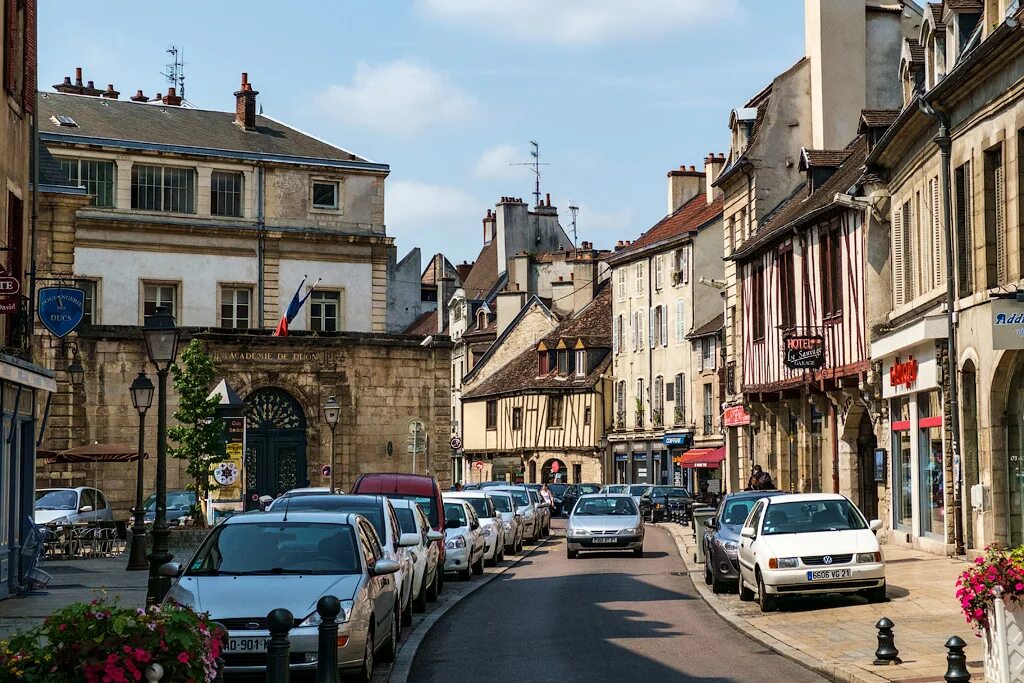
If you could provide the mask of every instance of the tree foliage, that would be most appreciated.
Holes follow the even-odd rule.
[[[212,478],[213,469],[216,464],[226,459],[223,420],[215,416],[220,400],[218,396],[208,397],[216,379],[213,361],[200,340],[193,338],[182,353],[182,365],[175,364],[171,369],[175,388],[179,398],[178,408],[172,417],[179,423],[168,430],[168,437],[178,445],[168,449],[170,456],[187,461],[186,473],[193,480],[189,488],[195,490],[198,498],[193,520],[196,526],[206,526],[206,518],[203,508],[208,492],[216,485]]]

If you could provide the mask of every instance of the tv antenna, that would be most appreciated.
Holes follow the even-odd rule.
[[[173,61],[165,66],[166,72],[161,72],[170,85],[177,88],[178,94],[183,100],[185,97],[185,80],[183,54],[183,50],[172,44],[165,52],[171,55]]]
[[[579,207],[571,203],[568,208],[571,215],[571,223],[573,244],[575,249],[577,243],[577,216],[579,211]]]
[[[541,166],[546,166],[551,164],[540,162],[539,147],[539,142],[531,139],[530,143],[531,149],[530,154],[533,159],[529,162],[510,163],[510,165],[525,166],[530,167],[535,176],[535,188],[534,192],[535,202],[535,207],[540,206],[541,198],[540,182],[541,178]]]

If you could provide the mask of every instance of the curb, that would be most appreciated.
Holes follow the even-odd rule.
[[[733,628],[782,656],[827,679],[839,683],[891,683],[889,679],[837,662],[820,660],[789,645],[753,626],[742,618],[732,613],[712,591],[704,584],[703,569],[691,561],[689,553],[682,538],[682,533],[674,526],[662,526],[672,538],[689,577],[704,602]]]
[[[486,575],[457,598],[430,612],[402,644],[387,679],[389,683],[407,683],[415,657],[424,639],[434,625],[454,606],[507,571],[519,565],[521,561],[529,557],[539,549],[547,546],[552,539],[561,538],[550,535],[538,543],[527,552],[516,557],[515,561]]]

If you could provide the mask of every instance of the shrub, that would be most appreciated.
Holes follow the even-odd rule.
[[[997,587],[1001,588],[1003,598],[1007,603],[1020,602],[1024,597],[1024,547],[1009,552],[997,545],[986,547],[986,555],[978,558],[958,577],[956,596],[960,601],[966,619],[978,632],[989,628],[989,609],[995,596],[993,590]]]
[[[55,611],[39,626],[0,642],[0,683],[17,681],[27,683],[127,683],[144,680],[144,672],[151,663],[159,663],[164,669],[163,681],[189,683],[210,683],[216,676],[216,661],[223,644],[223,633],[211,627],[206,615],[197,613],[186,607],[163,605],[146,610],[122,607],[115,601],[95,600],[89,603],[76,603]]]

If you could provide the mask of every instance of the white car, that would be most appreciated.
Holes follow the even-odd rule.
[[[496,510],[502,521],[504,529],[504,537],[505,551],[513,553],[521,551],[523,544],[523,535],[524,531],[522,517],[518,512],[516,504],[511,494],[506,491],[494,489],[486,489],[486,494],[491,498]]]
[[[538,539],[540,532],[539,516],[537,509],[525,487],[507,486],[487,490],[490,491],[495,490],[509,493],[513,498],[516,504],[518,513],[522,518],[524,540],[529,539],[532,543]]]
[[[742,528],[738,556],[740,568],[739,588],[741,600],[750,601],[757,595],[762,612],[772,611],[781,596],[822,593],[861,592],[872,602],[882,602],[886,596],[885,564],[875,532],[882,527],[879,520],[867,521],[857,507],[847,498],[838,494],[786,494],[759,499],[751,510]]]
[[[439,551],[437,542],[445,538],[441,533],[432,529],[429,521],[419,504],[409,499],[391,499],[401,530],[400,544],[406,548],[406,553],[410,555],[413,563],[413,582],[411,598],[414,611],[425,612],[427,601],[435,601],[438,597],[435,578],[438,571],[444,571],[439,565]],[[411,536],[416,536],[416,543],[410,546]]]
[[[489,495],[483,491],[465,491],[454,493],[443,493],[444,500],[464,500],[472,506],[478,517],[485,543],[485,562],[492,566],[504,560],[505,536],[504,524]]]
[[[550,532],[550,525],[551,509],[549,504],[542,498],[537,490],[529,489],[530,496],[535,508],[538,519],[538,537],[547,537]]]
[[[446,547],[444,570],[448,572],[457,572],[462,580],[469,580],[472,573],[479,575],[483,573],[485,547],[484,538],[475,512],[470,504],[462,500],[446,500],[444,504]]]

